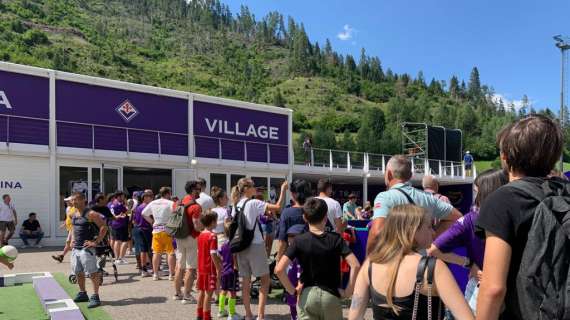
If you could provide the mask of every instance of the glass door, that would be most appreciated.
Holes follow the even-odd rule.
[[[66,212],[68,204],[63,200],[76,192],[80,192],[84,194],[87,200],[89,195],[89,167],[59,166],[59,195],[58,200],[59,206],[58,225],[59,227],[56,232],[57,236],[67,236],[67,229],[65,228]]]
[[[122,167],[113,166],[102,164],[102,171],[101,192],[108,194],[118,191],[123,184],[122,181]]]

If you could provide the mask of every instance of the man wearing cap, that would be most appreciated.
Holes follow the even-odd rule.
[[[367,247],[367,252],[370,252],[376,246],[380,233],[383,228],[386,219],[392,208],[399,205],[412,204],[424,208],[430,213],[432,218],[439,221],[435,232],[439,234],[446,230],[451,224],[463,215],[451,205],[421,190],[415,189],[409,182],[412,177],[412,166],[410,161],[405,155],[396,155],[390,158],[386,167],[385,177],[385,183],[388,190],[378,194],[374,200],[373,219],[370,226]]]
[[[466,151],[466,152],[463,159],[464,161],[464,163],[467,177],[468,176],[472,176],[472,167],[474,160],[471,154],[470,155],[470,151]]]
[[[358,219],[357,218],[356,213],[356,202],[357,198],[355,193],[350,193],[348,197],[348,201],[344,203],[343,208],[343,218],[345,221]]]

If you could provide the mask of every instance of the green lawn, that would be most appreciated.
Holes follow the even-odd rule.
[[[39,300],[31,283],[9,287],[0,287],[0,319],[7,320],[18,320],[27,319],[48,320],[49,318],[44,312],[43,308]]]
[[[112,318],[100,307],[92,309],[87,309],[87,302],[83,303],[77,303],[86,320],[112,320]],[[78,286],[70,283],[68,280],[68,276],[62,273],[54,273],[53,275],[54,277],[71,298],[74,298],[78,291]]]

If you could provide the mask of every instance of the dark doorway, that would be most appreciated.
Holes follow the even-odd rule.
[[[134,191],[141,191],[147,189],[151,189],[156,195],[162,186],[172,186],[172,169],[141,168],[137,167],[123,167],[123,180],[124,190],[128,192],[131,196]]]

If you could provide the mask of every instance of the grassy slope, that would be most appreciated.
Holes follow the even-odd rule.
[[[0,319],[5,320],[20,320],[25,319],[44,320],[48,320],[49,318],[45,313],[32,285],[33,284],[26,284],[10,287],[4,287],[0,288]]]

